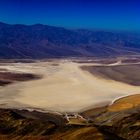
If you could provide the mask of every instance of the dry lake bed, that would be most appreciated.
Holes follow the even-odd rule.
[[[14,81],[12,83],[5,86],[0,86],[0,103],[1,107],[10,108],[16,108],[37,109],[46,111],[67,112],[80,112],[80,111],[111,103],[118,98],[129,95],[138,94],[140,93],[140,72],[140,66],[139,62],[133,63],[123,63],[119,61],[107,63],[101,63],[94,61],[85,61],[81,63],[79,61],[60,59],[53,59],[51,60],[37,61],[29,63],[20,62],[16,63],[12,62],[8,63],[0,63],[0,69],[2,74],[6,72],[10,73],[23,74],[31,74],[32,80],[23,81],[15,79],[11,79]],[[37,79],[35,76],[35,79],[33,75],[37,75]]]

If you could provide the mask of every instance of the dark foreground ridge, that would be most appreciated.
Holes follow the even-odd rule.
[[[85,111],[79,114],[84,117],[86,121],[82,122],[75,118],[75,121],[72,117],[67,120],[65,114],[53,113],[43,113],[36,111],[32,111],[12,109],[0,109],[0,139],[9,140],[66,140],[139,140],[140,134],[140,94],[137,95],[129,96],[118,100],[111,105],[112,106],[107,106],[93,109]],[[72,116],[71,114],[67,116]]]
[[[11,25],[3,23],[0,23],[0,58],[19,58],[19,59],[23,58],[27,58],[29,59],[34,58],[39,59],[44,58],[48,58],[71,57],[88,57],[106,57],[130,55],[139,55],[140,53],[140,38],[139,34],[133,33],[121,33],[102,31],[79,30],[71,30],[63,28],[38,24],[28,26],[26,25],[21,25],[17,24],[15,25]]]

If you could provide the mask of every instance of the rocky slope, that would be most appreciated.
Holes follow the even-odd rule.
[[[140,96],[138,93],[137,95],[133,95],[131,96],[125,97],[116,101],[111,105],[106,107],[98,108],[91,110],[93,109],[83,112],[82,115],[86,118],[90,118],[90,120],[92,120],[94,125],[95,125],[101,130],[105,132],[109,132],[115,134],[120,137],[127,140],[139,140],[140,134],[140,123],[139,125],[140,119]]]
[[[42,113],[34,111],[34,112],[14,110],[5,109],[1,109],[0,112],[0,139],[4,138],[5,139],[10,139],[15,140],[19,139],[19,140],[23,139],[44,140],[57,140],[61,139],[66,140],[79,140],[77,139],[86,140],[90,139],[95,140],[93,139],[100,140],[106,139],[109,140],[117,140],[117,136],[108,132],[103,132],[99,130],[97,130],[99,129],[93,125],[95,124],[89,125],[78,125],[70,124],[72,125],[67,124],[68,122],[61,115],[45,113]]]
[[[4,139],[6,140],[10,139],[15,140],[50,140],[89,140],[139,140],[140,134],[140,94],[137,95],[129,96],[118,100],[113,104],[109,106],[88,110],[84,112],[80,113],[87,121],[83,123],[76,124],[68,121],[63,114],[53,113],[43,113],[36,111],[19,110],[13,109],[0,109],[0,139]]]

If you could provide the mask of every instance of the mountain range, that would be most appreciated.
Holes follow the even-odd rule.
[[[140,52],[140,34],[136,33],[123,32],[103,31],[88,30],[82,29],[67,29],[60,27],[51,26],[39,24],[31,25],[27,25],[17,24],[13,25],[0,22],[0,58],[24,58],[31,59],[29,58],[40,59],[47,58],[70,57],[110,57],[114,56],[133,55],[138,55]]]

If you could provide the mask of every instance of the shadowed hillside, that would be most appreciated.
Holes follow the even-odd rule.
[[[86,56],[105,57],[122,55],[135,54],[139,54],[140,52],[139,46],[140,44],[140,39],[138,34],[130,33],[117,33],[101,31],[78,30],[70,30],[62,28],[38,24],[28,26],[26,25],[12,25],[1,23],[0,24],[0,58],[44,58],[61,57]]]

